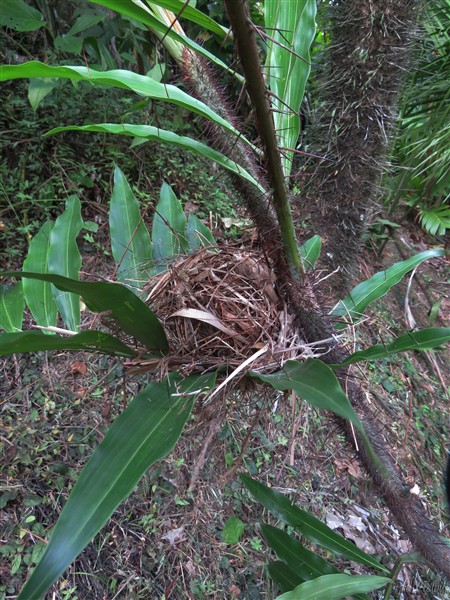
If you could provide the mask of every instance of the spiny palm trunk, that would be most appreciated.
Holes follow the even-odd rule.
[[[333,161],[308,161],[306,168],[308,175],[304,198],[299,200],[317,208],[312,214],[312,224],[316,233],[324,232],[328,249],[324,256],[331,271],[340,266],[341,272],[332,279],[334,289],[344,295],[348,288],[348,283],[357,273],[356,267],[362,244],[362,239],[382,193],[379,186],[387,149],[395,122],[398,96],[410,62],[409,44],[417,28],[415,22],[419,0],[342,0],[336,3],[322,3],[323,16],[330,29],[330,40],[320,72],[317,98],[320,104],[313,118],[317,121],[311,128],[308,147],[312,153],[326,156]]]

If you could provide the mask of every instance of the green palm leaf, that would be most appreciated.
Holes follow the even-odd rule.
[[[156,265],[157,272],[165,271],[169,260],[177,256],[182,252],[189,252],[189,246],[186,231],[186,218],[180,202],[173,192],[171,188],[167,183],[163,183],[160,193],[160,199],[156,208],[152,226],[152,238],[153,254]]]
[[[35,331],[23,331],[15,333],[0,334],[0,356],[4,356],[19,353],[55,350],[82,350],[132,358],[136,356],[136,352],[132,349],[116,338],[103,332],[93,330],[89,330],[72,336],[65,337],[52,334],[47,335],[43,332]]]
[[[162,83],[145,75],[141,75],[127,70],[97,71],[88,67],[78,66],[52,66],[36,61],[32,61],[18,65],[4,65],[0,73],[0,81],[22,78],[34,78],[38,77],[51,78],[66,78],[75,81],[85,81],[95,85],[115,87],[132,91],[142,96],[176,105],[193,112],[209,120],[214,122],[245,142],[249,143],[247,139],[226,120],[221,117],[205,104],[175,86]]]
[[[344,316],[350,319],[354,323],[359,320],[368,306],[375,301],[382,297],[408,273],[425,260],[441,256],[446,252],[442,249],[432,249],[420,253],[404,261],[396,263],[384,271],[377,273],[368,280],[357,285],[343,301],[342,299],[330,313],[333,317],[339,317]],[[337,329],[342,329],[346,325],[339,323],[335,325]]]
[[[22,282],[20,282],[13,286],[0,285],[0,329],[3,329],[7,332],[16,332],[21,329],[25,304],[23,293]]]
[[[374,568],[378,571],[387,572],[389,570],[371,556],[360,550],[352,543],[336,533],[314,516],[292,504],[288,498],[282,494],[245,475],[241,475],[241,479],[246,487],[254,497],[260,503],[277,518],[294,528],[307,538],[317,543],[328,550],[336,554],[341,555],[352,561]]]
[[[18,600],[39,600],[49,588],[105,524],[115,509],[132,491],[141,477],[152,464],[168,454],[178,439],[190,414],[196,397],[213,386],[215,381],[215,374],[189,377],[183,380],[180,376],[173,374],[159,383],[153,381],[133,399],[129,405],[114,422],[84,468],[51,534],[50,540],[40,561],[19,595]]]
[[[217,66],[228,71],[229,67],[217,57],[202,46],[183,34],[177,32],[174,27],[169,27],[154,15],[148,7],[143,4],[140,6],[132,0],[90,0],[92,3],[100,5],[137,20],[145,25],[152,31],[169,38],[178,44],[186,47],[203,56]],[[187,8],[186,2],[183,2],[184,7]],[[153,3],[158,5],[158,2]]]
[[[152,260],[152,252],[150,236],[145,224],[141,219],[140,207],[122,171],[117,166],[114,171],[114,185],[110,205],[109,219],[112,253],[118,269],[117,273],[119,281],[130,284],[141,290],[145,282],[143,275],[145,268],[149,266]]]
[[[276,600],[337,600],[360,593],[370,592],[382,588],[392,581],[385,577],[365,575],[356,575],[334,574],[332,575],[325,575],[316,579],[302,583],[293,590],[278,596]]]
[[[163,327],[154,313],[130,290],[122,284],[102,282],[83,282],[56,275],[12,271],[10,272],[0,272],[0,276],[23,278],[30,278],[50,282],[59,290],[73,293],[82,296],[87,307],[94,312],[103,313],[116,322],[121,329],[141,342],[149,351],[158,352],[166,352],[168,348],[168,342]]]
[[[365,350],[355,352],[346,359],[341,364],[329,365],[333,368],[338,368],[352,364],[361,361],[378,360],[397,353],[414,350],[429,350],[442,345],[450,341],[450,328],[430,328],[419,331],[410,332],[398,337],[392,343],[374,345]]]
[[[266,62],[269,87],[273,95],[271,99],[273,110],[273,117],[280,148],[295,149],[300,131],[300,109],[311,67],[310,60],[310,48],[314,38],[316,29],[315,20],[317,9],[317,0],[308,0],[288,2],[281,0],[267,0],[264,4],[265,12],[265,25],[270,33],[270,38],[266,39],[268,48]],[[285,149],[282,156],[283,171],[287,178],[292,168],[293,152]]]
[[[66,209],[56,220],[50,234],[50,240],[48,250],[48,272],[73,279],[78,279],[82,260],[77,243],[77,237],[82,229],[83,223],[81,216],[81,205],[79,199],[75,196],[70,196],[66,202]],[[53,296],[66,326],[73,331],[77,331],[80,323],[80,301],[77,295],[53,288]]]
[[[102,124],[79,126],[68,126],[55,128],[48,132],[49,135],[65,131],[88,131],[127,135],[152,141],[167,143],[190,151],[196,154],[207,158],[245,179],[257,188],[260,192],[265,193],[264,189],[246,170],[230,159],[221,153],[206,145],[194,139],[184,136],[180,136],[172,132],[155,127],[146,125],[116,124],[107,124]]]
[[[57,318],[57,306],[53,298],[52,287],[50,283],[38,280],[24,279],[22,283],[26,303],[34,318],[37,324],[44,327],[55,326]],[[50,236],[54,224],[48,220],[41,228],[31,241],[27,256],[23,264],[23,270],[29,272],[44,273],[49,271],[48,260],[50,245]]]

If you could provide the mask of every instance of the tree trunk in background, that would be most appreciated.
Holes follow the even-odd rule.
[[[340,266],[340,274],[329,279],[335,298],[341,297],[349,290],[358,271],[357,261],[362,245],[362,237],[382,195],[379,185],[389,143],[395,121],[397,104],[404,76],[410,64],[409,45],[416,29],[415,22],[418,5],[418,0],[338,0],[331,5],[326,2],[322,6],[331,37],[319,78],[318,99],[314,93],[313,100],[320,103],[309,131],[305,132],[309,151],[334,161],[311,159],[307,162],[305,183],[302,187],[300,200],[306,217],[310,220],[312,232],[322,234],[324,241],[323,261],[330,271]]]

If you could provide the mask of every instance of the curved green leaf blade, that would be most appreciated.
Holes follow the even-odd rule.
[[[107,16],[105,12],[100,14],[86,13],[80,15],[65,36],[75,36],[80,33],[86,30],[103,21]]]
[[[261,527],[263,535],[268,544],[277,555],[277,557],[285,562],[288,566],[303,582],[327,574],[338,573],[337,569],[320,556],[309,550],[300,542],[281,529],[268,525],[263,524]]]
[[[189,416],[195,399],[201,392],[209,390],[215,383],[215,373],[181,379],[178,375],[169,376],[160,383],[152,382],[133,399],[129,405],[114,422],[84,468],[51,534],[51,538],[39,563],[19,595],[18,600],[38,600],[64,571],[105,524],[118,505],[130,494],[141,477],[152,464],[166,456],[176,443]]]
[[[0,276],[23,278],[31,278],[51,282],[58,289],[80,295],[89,309],[94,312],[103,313],[115,321],[123,331],[133,336],[143,344],[151,351],[160,351],[164,352],[168,350],[168,343],[163,328],[156,315],[128,288],[118,283],[96,282],[83,282],[56,275],[12,271],[10,272],[0,272]]]
[[[329,365],[333,368],[339,368],[361,361],[378,360],[396,353],[414,350],[430,350],[450,341],[450,328],[429,328],[419,331],[409,332],[397,338],[392,342],[388,344],[380,344],[374,345],[366,350],[358,351],[351,355],[340,364]]]
[[[20,78],[66,78],[76,81],[86,81],[94,85],[116,87],[134,92],[142,96],[163,102],[174,104],[214,122],[245,142],[249,144],[248,140],[225,119],[221,117],[204,103],[175,86],[159,82],[145,75],[141,75],[131,71],[118,69],[106,71],[99,71],[83,66],[52,66],[37,61],[33,61],[17,65],[3,65],[0,80],[4,80]]]
[[[381,588],[391,582],[391,579],[385,577],[365,575],[356,575],[335,574],[331,575],[325,575],[316,579],[301,584],[293,590],[278,596],[276,600],[337,600],[360,593],[367,593]]]
[[[221,40],[225,40],[228,33],[228,30],[215,21],[210,17],[184,1],[178,0],[152,0],[150,4],[159,6],[162,8],[173,12],[176,16],[180,15],[180,18],[188,20],[199,25],[202,29],[206,29],[214,33],[219,36]]]
[[[216,246],[217,243],[208,227],[194,214],[189,213],[186,231],[187,238],[189,243],[190,251],[195,252],[199,250],[203,246],[207,247],[212,246]]]
[[[234,515],[229,518],[225,524],[221,534],[222,541],[228,544],[237,544],[240,540],[245,530],[245,526],[243,522],[237,517]]]
[[[288,588],[283,586],[281,591],[289,591],[301,583],[328,574],[337,574],[338,570],[324,559],[320,556],[309,550],[300,542],[281,529],[268,525],[261,526],[264,537],[269,545],[275,552],[279,558],[286,562],[289,571],[282,570],[280,567],[275,568],[275,576],[281,576],[283,585],[286,585],[285,577],[294,573],[297,580],[295,584]],[[369,600],[366,594],[355,594],[355,600]]]
[[[51,284],[43,281],[28,279],[23,279],[22,284],[26,303],[34,318],[37,324],[44,327],[55,326],[57,318],[57,307],[53,297]],[[48,272],[48,258],[50,243],[50,236],[53,226],[53,222],[47,221],[41,228],[31,241],[26,259],[23,264],[23,271],[42,273]]]
[[[57,335],[47,335],[46,333],[38,331],[27,331],[12,333],[0,334],[0,357],[17,353],[56,350],[82,350],[132,358],[136,356],[136,352],[114,337],[106,333],[93,330],[89,330],[69,337],[65,337]]]
[[[168,261],[183,252],[188,252],[189,248],[186,233],[186,218],[180,202],[168,184],[163,182],[160,192],[160,199],[156,207],[152,227],[152,240],[153,256],[156,266],[157,272],[165,271]]]
[[[224,155],[203,143],[185,136],[180,136],[172,132],[148,125],[110,124],[102,124],[79,126],[70,126],[54,128],[45,135],[50,135],[65,131],[87,131],[126,135],[146,139],[146,140],[167,143],[188,150],[196,154],[207,158],[245,179],[257,188],[260,192],[265,193],[264,189],[247,171]]]
[[[114,259],[118,268],[118,279],[124,283],[128,283],[141,290],[145,282],[143,275],[144,269],[152,262],[152,252],[149,232],[141,218],[140,207],[123,173],[119,168],[115,166],[114,175],[114,185],[110,205],[109,219],[112,251]]]
[[[293,589],[301,583],[302,583],[302,579],[283,562],[281,561],[273,561],[268,564],[268,571],[270,576],[280,589],[282,593]]]
[[[0,26],[16,30],[21,32],[30,31],[34,31],[42,27],[46,24],[42,15],[39,11],[28,4],[23,0],[13,0],[7,1],[3,0],[1,4],[0,17]]]
[[[435,322],[438,316],[444,297],[442,295],[433,305],[430,310],[429,315],[429,321],[430,325],[434,325]]]
[[[322,241],[321,237],[319,235],[315,235],[308,240],[300,247],[300,253],[304,263],[306,270],[312,270],[321,253]]]
[[[368,280],[363,282],[356,286],[344,300],[341,300],[331,312],[331,316],[338,317],[344,316],[355,324],[361,317],[368,305],[382,297],[410,271],[419,265],[425,260],[441,256],[446,252],[442,249],[432,249],[420,253],[406,260],[394,264],[385,271],[379,272]],[[346,325],[342,323],[338,323],[335,328],[342,329]]]
[[[28,98],[33,110],[36,111],[39,106],[44,98],[53,90],[57,83],[57,78],[34,78],[30,80],[28,91]]]
[[[282,0],[266,0],[264,4],[265,10],[265,25],[269,30],[271,39],[266,40],[268,49],[266,60],[269,87],[272,93],[271,101],[273,108],[273,119],[280,147],[284,148],[295,149],[300,131],[300,107],[303,99],[306,83],[311,69],[310,58],[310,48],[314,39],[316,27],[315,20],[317,9],[317,3],[313,0],[286,2]],[[293,152],[285,149],[281,158],[285,176],[288,177],[292,168]]]
[[[15,332],[20,330],[22,326],[23,314],[25,307],[25,303],[23,295],[22,282],[20,282],[13,286],[0,285],[0,329],[3,329],[8,332]]]
[[[352,561],[372,567],[380,571],[388,572],[387,568],[382,565],[375,559],[357,548],[353,543],[348,541],[306,511],[295,506],[284,495],[269,488],[255,480],[245,475],[241,475],[241,479],[246,487],[255,498],[259,502],[277,518],[293,527],[306,537],[332,552],[343,556]]]
[[[144,24],[152,30],[170,38],[203,56],[221,68],[228,71],[229,67],[222,61],[203,47],[184,35],[179,33],[172,27],[169,28],[152,14],[150,11],[139,6],[132,0],[91,0],[93,3],[102,5],[119,13],[135,19]]]
[[[72,196],[67,199],[65,211],[57,218],[50,234],[50,241],[48,251],[48,273],[59,275],[73,279],[78,279],[81,265],[81,257],[77,243],[77,238],[83,226],[83,221],[81,217],[81,205],[77,196]],[[80,323],[80,301],[77,295],[53,289],[53,294],[55,302],[66,325],[71,331],[78,331]]]
[[[295,360],[288,360],[282,370],[278,372],[266,375],[252,372],[251,376],[266,382],[279,391],[293,390],[308,402],[318,408],[328,410],[352,422],[362,432],[362,426],[353,408],[330,367],[318,359],[309,359],[303,363]]]

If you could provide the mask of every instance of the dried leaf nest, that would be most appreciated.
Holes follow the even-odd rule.
[[[225,246],[204,248],[192,255],[179,257],[170,263],[166,271],[151,279],[145,289],[147,294],[146,301],[163,324],[170,346],[169,354],[163,360],[145,361],[141,364],[154,369],[162,376],[172,369],[177,369],[186,374],[193,372],[204,372],[225,365],[233,369],[247,370],[256,369],[268,372],[279,368],[287,359],[299,356],[300,343],[284,303],[278,296],[274,287],[274,277],[264,256],[258,251]]]

